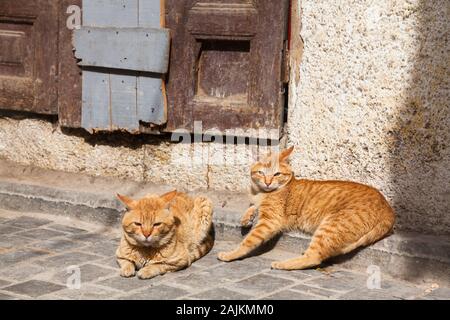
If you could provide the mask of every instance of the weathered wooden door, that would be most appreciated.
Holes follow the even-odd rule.
[[[29,111],[47,114],[57,113],[57,102],[58,36],[58,2],[51,0],[0,0],[0,108],[4,108]]]
[[[284,100],[282,76],[283,50],[286,37],[289,0],[166,0],[166,27],[171,30],[172,41],[168,87],[168,131],[183,128],[193,131],[194,121],[202,121],[203,131],[215,128],[221,131],[229,129],[256,129],[263,128],[279,130],[282,126]]]
[[[170,132],[180,128],[193,132],[195,121],[201,121],[203,132],[217,129],[222,133],[233,134],[233,130],[269,129],[280,130],[283,124],[284,90],[282,70],[288,20],[288,0],[45,0],[0,0],[0,108],[58,115],[61,125],[88,129],[142,131],[148,132],[153,130]],[[83,26],[77,39],[87,40],[78,49],[89,49],[80,57],[83,70],[78,66],[73,54],[72,33],[66,26],[68,6],[80,6],[83,1]],[[167,69],[155,69],[149,64],[169,48],[168,41],[153,41],[153,34],[160,34],[163,27],[170,36],[170,56]],[[105,38],[114,39],[114,43]]]

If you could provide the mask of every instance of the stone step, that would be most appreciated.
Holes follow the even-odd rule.
[[[92,177],[77,173],[70,173],[23,166],[0,160],[0,208],[14,211],[47,213],[74,217],[85,221],[98,223],[108,226],[119,226],[124,208],[114,195],[120,193],[137,198],[148,193],[161,193],[175,189],[175,186],[164,186],[104,177]],[[425,235],[398,231],[393,234],[371,246],[330,260],[327,264],[337,263],[342,267],[363,271],[372,266],[378,267],[383,274],[418,283],[425,281],[433,281],[445,285],[450,285],[450,236]],[[190,190],[190,194],[203,194],[209,196],[215,206],[214,218],[217,237],[224,240],[240,240],[245,233],[239,225],[240,216],[250,204],[246,194],[199,190]],[[301,254],[307,247],[310,237],[301,233],[290,232],[270,242],[261,250],[268,250],[275,245],[279,248]]]

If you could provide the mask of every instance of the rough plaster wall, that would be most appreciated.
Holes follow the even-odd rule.
[[[82,172],[92,175],[113,176],[141,181],[167,184],[190,190],[210,188],[222,190],[241,191],[246,189],[248,185],[248,168],[252,160],[249,145],[233,145],[225,146],[219,143],[210,143],[178,144],[170,142],[170,137],[156,137],[148,135],[110,134],[91,135],[81,130],[61,129],[49,121],[37,118],[17,118],[0,114],[0,158],[27,165],[32,165],[44,168],[74,172]]]
[[[292,162],[299,176],[323,179],[350,179],[365,182],[380,188],[395,206],[398,214],[398,227],[433,233],[450,233],[450,118],[449,57],[450,2],[437,0],[387,0],[329,1],[301,0],[302,25],[300,35],[304,42],[303,58],[300,65],[294,65],[290,92],[290,108],[288,124],[288,142],[298,147]]]

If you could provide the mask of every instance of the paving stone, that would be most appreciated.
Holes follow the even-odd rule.
[[[215,252],[211,252],[209,253],[200,259],[194,262],[193,265],[203,267],[209,267],[217,265],[223,264],[225,263],[217,259],[217,253]]]
[[[4,287],[10,284],[12,283],[10,281],[2,280],[0,278],[0,288]]]
[[[119,245],[119,242],[114,242],[110,240],[111,241],[99,241],[98,243],[91,245],[86,248],[86,252],[87,252],[104,256],[109,257],[114,256],[117,249]]]
[[[356,289],[344,294],[339,297],[340,300],[401,300],[401,298],[399,297],[394,297],[390,292],[386,292],[386,290],[378,289]]]
[[[380,289],[371,289],[367,288],[367,284],[364,288],[356,288],[345,294],[340,296],[339,298],[345,300],[351,299],[352,300],[387,300],[410,299],[420,295],[423,293],[423,290],[417,287],[403,284],[402,282],[386,281],[382,281],[381,284]]]
[[[5,293],[0,292],[0,300],[17,300],[18,298],[11,295],[9,295]]]
[[[192,299],[207,300],[246,300],[254,298],[253,296],[247,295],[221,287],[202,292],[194,295],[190,295],[188,298]]]
[[[291,288],[293,290],[295,290],[303,292],[309,294],[314,294],[320,296],[326,297],[329,298],[338,295],[338,293],[336,292],[320,288],[313,287],[301,284]]]
[[[89,231],[82,229],[73,227],[60,224],[52,224],[45,227],[48,229],[50,229],[67,233],[76,234],[86,233]]]
[[[2,290],[11,292],[32,297],[36,297],[53,292],[63,289],[65,287],[60,285],[48,282],[37,280],[31,280],[3,288]]]
[[[367,279],[368,275],[369,274],[362,274],[351,271],[345,270],[332,270],[328,272],[321,272],[322,275],[330,275],[335,278],[342,278],[351,279],[362,278]]]
[[[185,276],[177,277],[175,281],[179,285],[184,286],[193,290],[199,290],[206,289],[224,284],[229,282],[229,280],[219,277],[207,271],[202,270]]]
[[[176,281],[177,278],[184,276],[203,270],[202,268],[197,266],[192,265],[187,268],[173,272],[169,272],[165,274],[161,277],[161,282],[167,282]]]
[[[18,250],[6,253],[0,255],[0,267],[10,266],[17,263],[27,260],[43,256],[48,254],[46,252],[32,249],[22,249]]]
[[[104,300],[115,299],[115,297],[121,293],[118,291],[91,284],[82,284],[80,289],[69,289],[67,288],[63,290],[54,293],[55,297],[60,297],[65,299],[76,300]]]
[[[283,290],[265,297],[261,300],[319,300],[320,298],[304,293],[302,293],[290,290]]]
[[[78,252],[70,252],[50,257],[49,258],[36,261],[34,263],[41,266],[52,267],[65,267],[73,265],[79,265],[97,260],[102,257],[94,255]]]
[[[65,235],[66,234],[58,231],[57,231],[40,228],[38,229],[33,229],[20,232],[15,235],[21,236],[27,238],[45,240],[56,237]]]
[[[428,300],[450,300],[450,288],[437,288],[428,294],[423,297],[423,299]]]
[[[210,252],[215,254],[216,257],[218,252],[233,250],[232,249],[236,248],[237,243],[233,241],[229,241],[219,240],[220,241],[215,241],[214,246]]]
[[[112,288],[114,289],[128,292],[129,291],[147,287],[157,284],[161,281],[161,277],[156,277],[151,279],[147,279],[143,280],[138,278],[137,276],[130,278],[125,278],[120,276],[116,276],[108,279],[96,282],[96,284]]]
[[[329,275],[324,275],[320,277],[309,280],[305,280],[304,283],[308,285],[312,285],[326,289],[330,289],[338,291],[345,292],[356,288],[363,289],[367,288],[367,276],[351,273],[333,273]]]
[[[295,283],[293,281],[277,277],[270,276],[265,274],[259,274],[240,281],[227,286],[232,289],[237,289],[247,291],[250,293],[260,294],[269,293]]]
[[[409,299],[419,295],[423,295],[424,289],[405,283],[401,281],[387,281],[382,279],[381,284],[381,289],[390,294],[393,297],[391,298]]]
[[[120,297],[120,299],[127,300],[172,300],[185,295],[189,294],[189,292],[185,290],[162,284],[160,285],[156,285],[152,287]]]
[[[246,259],[222,264],[219,266],[213,267],[204,271],[214,277],[223,279],[228,280],[236,280],[248,277],[252,275],[257,274],[271,266],[268,260],[257,257],[252,257]],[[230,272],[231,269],[234,272]]]
[[[96,265],[90,264],[85,264],[80,267],[81,285],[89,282],[96,281],[102,278],[111,277],[115,275],[115,271],[108,268],[104,268]],[[71,270],[70,272],[65,268],[63,269],[59,269],[57,273],[52,277],[52,281],[65,285],[68,279],[73,273]]]
[[[274,276],[279,276],[284,278],[288,278],[294,280],[301,280],[310,279],[313,277],[317,277],[322,275],[324,274],[314,269],[304,270],[282,270],[272,269],[268,271],[266,271],[266,274]]]
[[[73,250],[81,247],[85,245],[85,244],[78,242],[71,241],[62,239],[49,239],[51,240],[47,240],[34,243],[28,246],[30,247],[48,251],[56,252],[60,252],[69,250]],[[91,251],[86,251],[89,252]]]
[[[94,244],[107,240],[107,238],[103,235],[96,233],[83,233],[79,234],[72,234],[67,237],[69,240],[73,240],[85,242],[90,244]]]
[[[25,238],[15,235],[0,235],[0,248],[4,248],[8,249],[12,248],[17,249],[27,245],[36,241],[35,239]]]
[[[71,300],[67,298],[60,297],[52,293],[44,295],[34,298],[36,300],[67,300]],[[60,291],[56,291],[57,294]]]
[[[119,273],[119,266],[117,262],[117,260],[115,256],[112,256],[98,261],[97,260],[96,264],[106,267],[112,268],[118,271]]]
[[[41,273],[45,272],[47,269],[41,266],[37,266],[32,264],[23,264],[18,268],[5,268],[0,270],[0,277],[14,281],[23,281],[28,280],[39,275]]]
[[[0,234],[5,235],[5,234],[9,234],[22,231],[25,229],[14,227],[15,226],[5,225],[0,225]]]
[[[46,219],[30,217],[26,216],[22,216],[17,218],[8,221],[3,224],[8,225],[9,225],[21,228],[28,229],[36,228],[47,224],[51,223],[52,221]]]
[[[214,286],[220,285],[228,282],[240,279],[259,273],[264,270],[264,268],[270,267],[270,262],[266,259],[258,257],[251,257],[249,258],[228,263],[222,263],[218,265],[207,268],[193,274],[183,277],[177,278],[176,282],[194,289],[203,289],[208,288],[213,285]]]

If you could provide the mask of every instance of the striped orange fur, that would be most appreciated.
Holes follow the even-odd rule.
[[[343,181],[317,181],[295,178],[287,159],[293,150],[293,146],[279,153],[269,155],[251,167],[251,195],[254,205],[249,208],[241,219],[242,226],[250,226],[257,211],[258,217],[257,223],[236,249],[232,251],[219,253],[218,258],[223,261],[230,261],[242,258],[266,241],[283,231],[299,230],[313,235],[309,246],[302,256],[289,260],[272,263],[272,268],[288,270],[311,268],[320,264],[325,260],[334,256],[347,253],[358,247],[369,245],[380,239],[392,230],[395,219],[394,212],[382,194],[373,187],[353,182]]]
[[[198,197],[194,199],[183,193],[174,190],[161,196],[149,195],[139,200],[134,200],[118,194],[118,198],[129,208],[122,220],[123,233],[119,247],[116,252],[116,257],[121,269],[121,275],[125,277],[133,277],[138,269],[138,278],[147,279],[170,272],[179,270],[189,266],[196,260],[204,256],[212,248],[214,241],[212,234],[212,204],[210,200],[204,197]]]

